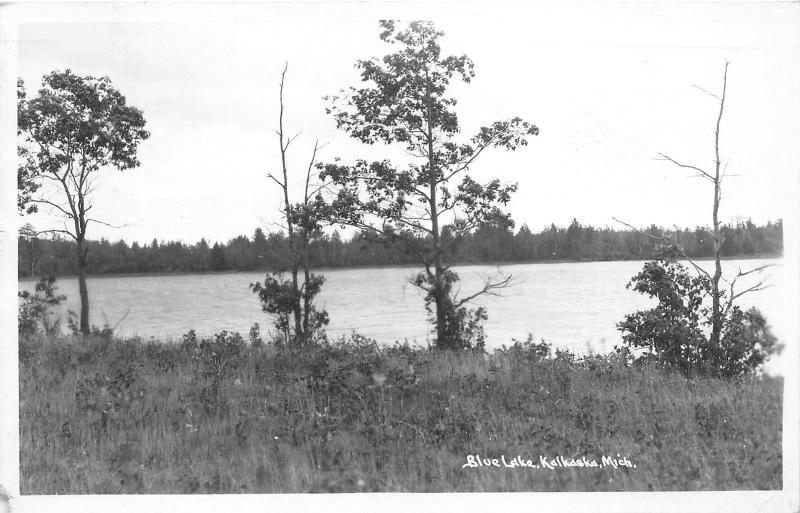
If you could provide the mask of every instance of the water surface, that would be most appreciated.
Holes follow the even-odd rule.
[[[628,280],[642,268],[642,261],[504,265],[500,267],[483,265],[457,267],[462,295],[468,295],[480,288],[483,280],[504,273],[513,275],[513,285],[502,291],[500,296],[483,296],[474,304],[488,307],[489,318],[485,325],[488,348],[511,344],[513,339],[525,339],[529,333],[556,345],[581,352],[589,348],[598,351],[608,350],[621,340],[616,325],[628,312],[652,305],[654,301],[625,288]],[[163,338],[178,338],[192,328],[206,336],[225,329],[247,333],[253,322],[260,322],[263,331],[271,324],[248,285],[264,278],[264,273],[244,273],[89,277],[88,282],[91,303],[90,322],[98,326],[117,325],[118,334]],[[407,282],[418,270],[414,268],[393,267],[389,268],[341,269],[324,271],[327,281],[319,298],[319,305],[328,310],[331,320],[327,331],[334,336],[355,331],[387,343],[406,340],[424,345],[432,340],[421,291]],[[786,313],[785,298],[796,291],[785,280],[781,259],[724,261],[726,275],[767,263],[779,264],[768,271],[770,288],[742,297],[741,304],[761,307],[779,337],[787,335],[791,316]],[[66,308],[79,312],[77,278],[58,279],[59,292],[67,295]],[[33,280],[20,280],[20,288],[33,289]],[[705,261],[700,264],[710,269],[713,262]]]

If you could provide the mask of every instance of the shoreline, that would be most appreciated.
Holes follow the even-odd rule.
[[[87,278],[121,278],[142,277],[200,275],[249,274],[270,274],[274,270],[226,270],[224,271],[203,271],[189,272],[185,271],[173,272],[114,273],[107,273],[87,274]],[[606,262],[645,262],[651,259],[634,259],[584,260],[555,259],[551,260],[513,261],[465,262],[447,264],[456,267],[482,266],[497,267],[519,265],[559,264],[569,263],[574,264],[580,264]],[[351,266],[312,268],[316,272],[325,272],[345,270],[382,269],[393,269],[400,268],[419,269],[419,264],[383,264]],[[783,253],[775,255],[751,255],[722,257],[722,261],[740,260],[779,259],[784,257]],[[17,282],[37,282],[40,276],[18,276]],[[64,274],[57,277],[61,279],[77,278],[78,274]],[[696,262],[713,261],[713,257],[703,257],[692,260]]]

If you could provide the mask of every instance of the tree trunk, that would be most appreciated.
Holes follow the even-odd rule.
[[[437,347],[446,347],[449,341],[446,340],[446,314],[448,297],[445,288],[441,255],[439,250],[440,242],[438,222],[438,217],[435,213],[435,184],[431,185],[431,203],[434,214],[432,217],[432,221],[434,260],[434,294],[436,314],[436,326],[437,338],[436,343]]]
[[[292,279],[294,291],[296,295],[296,302],[294,306],[295,335],[297,344],[303,344],[303,336],[301,312],[301,301],[298,277],[298,267],[295,262],[292,267]],[[294,255],[293,258],[297,259]]]
[[[305,228],[303,229],[302,252],[302,262],[305,282],[303,298],[303,314],[302,323],[303,333],[306,341],[310,341],[309,326],[309,313],[311,305],[311,299],[308,288],[310,280],[309,259],[309,236]]]
[[[723,241],[720,235],[718,212],[720,201],[720,190],[722,177],[720,173],[721,160],[719,150],[719,137],[721,120],[723,115],[727,84],[727,74],[728,64],[726,61],[723,82],[723,88],[715,133],[715,164],[713,210],[712,215],[715,270],[712,279],[712,328],[710,342],[712,348],[718,347],[720,342],[723,320],[723,316],[719,293],[719,283],[722,275],[720,254]]]
[[[721,243],[719,232],[718,212],[719,204],[719,180],[715,181],[714,193],[713,224],[714,254],[715,268],[711,283],[712,291],[712,329],[710,337],[710,342],[712,347],[717,347],[719,344],[722,325],[722,316],[719,292],[719,284],[722,274],[720,257]]]
[[[87,336],[90,334],[89,314],[89,304],[88,291],[86,281],[87,249],[83,240],[78,240],[78,269],[79,273],[78,277],[79,283],[80,307],[80,331],[82,335]]]
[[[440,249],[440,237],[436,189],[438,176],[436,172],[437,166],[434,149],[433,128],[433,119],[432,102],[430,88],[430,78],[428,72],[427,63],[425,63],[426,92],[425,90],[428,158],[430,182],[429,187],[429,203],[433,249],[434,279],[433,287],[436,316],[436,346],[442,348],[447,347],[449,342],[446,338],[446,318],[449,298],[444,282],[444,269],[442,263],[442,257]]]
[[[284,198],[284,211],[287,224],[288,239],[292,261],[292,279],[293,289],[296,299],[293,310],[295,334],[295,344],[302,344],[304,340],[303,326],[301,315],[301,297],[298,280],[299,260],[291,214],[291,207],[288,190],[288,177],[286,157],[286,151],[291,141],[284,143],[283,115],[284,110],[283,93],[285,78],[285,74],[288,68],[288,62],[284,69],[281,77],[279,98],[280,102],[279,125],[278,131],[281,157],[283,179],[283,183],[278,182],[282,187]]]

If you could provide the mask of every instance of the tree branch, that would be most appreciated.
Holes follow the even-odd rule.
[[[737,274],[729,284],[730,295],[725,307],[725,314],[727,314],[733,305],[733,301],[748,293],[763,290],[769,287],[769,285],[765,285],[767,278],[764,278],[754,285],[737,293],[735,291],[735,285],[739,278],[755,273],[759,273],[770,267],[773,267],[777,264],[766,264],[743,272],[740,267]]]
[[[72,238],[77,241],[77,237],[71,232],[67,230],[55,229],[50,229],[46,230],[43,230],[35,232],[37,236],[41,234],[50,233],[61,233],[69,235]]]
[[[698,173],[703,177],[712,181],[715,181],[715,178],[707,172],[696,166],[683,164],[677,161],[665,154],[661,153],[659,154],[662,158],[658,160],[665,160],[671,162],[676,165],[682,168],[692,169]]]
[[[72,214],[59,205],[51,201],[39,198],[29,200],[34,203],[38,203],[45,204],[49,205],[57,209],[69,218],[72,218]]]
[[[686,254],[684,250],[673,241],[665,237],[657,237],[651,234],[642,231],[629,224],[614,217],[612,217],[613,220],[628,227],[635,232],[641,234],[658,241],[666,243],[675,248],[683,258],[689,262],[698,272],[711,279],[711,275],[707,271],[703,269],[690,258]]]
[[[496,282],[492,282],[491,280],[487,280],[481,290],[454,303],[456,309],[457,308],[481,295],[485,294],[495,296],[499,296],[500,294],[494,291],[501,289],[507,288],[510,286],[513,276],[509,275],[500,281]]]
[[[101,221],[97,219],[91,218],[87,218],[85,222],[86,226],[89,222],[93,222],[107,226],[117,229],[122,228],[129,225],[126,224],[118,225],[113,225],[107,222]]]
[[[701,91],[716,99],[720,102],[724,101],[723,100],[722,98],[718,96],[695,84],[692,84],[692,87],[696,88]]]

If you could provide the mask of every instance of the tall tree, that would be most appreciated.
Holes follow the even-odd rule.
[[[719,346],[725,317],[733,306],[736,299],[747,293],[763,289],[765,284],[763,279],[745,290],[737,291],[735,287],[738,279],[749,274],[761,272],[768,266],[761,266],[744,272],[740,269],[737,275],[728,284],[730,290],[724,303],[726,293],[721,290],[720,283],[723,279],[721,260],[723,246],[726,240],[719,217],[719,211],[722,194],[722,185],[725,172],[720,154],[720,131],[724,110],[727,91],[727,78],[729,64],[726,60],[723,75],[721,95],[711,93],[702,88],[698,88],[718,101],[719,105],[714,134],[714,168],[710,171],[698,166],[682,163],[665,154],[660,154],[663,159],[670,162],[680,168],[688,169],[695,173],[698,177],[707,181],[712,185],[713,195],[711,203],[711,239],[713,246],[714,270],[711,274],[698,266],[694,267],[709,280],[712,303],[710,343],[712,347]]]
[[[284,88],[288,63],[282,71],[279,94],[280,107],[277,131],[281,161],[281,172],[278,178],[272,173],[267,176],[279,186],[282,196],[282,209],[284,226],[288,235],[290,280],[283,280],[281,272],[273,273],[265,278],[264,282],[251,285],[252,290],[259,295],[264,311],[276,316],[276,327],[298,346],[314,341],[320,330],[329,322],[327,312],[317,309],[313,303],[325,280],[323,276],[312,273],[309,255],[311,241],[319,231],[325,208],[320,192],[322,187],[312,187],[311,178],[319,145],[315,143],[310,161],[306,170],[302,201],[295,203],[291,201],[289,172],[287,162],[287,152],[290,145],[299,135],[287,137],[284,130]]]
[[[137,152],[141,142],[149,137],[142,112],[138,108],[128,105],[125,98],[111,83],[109,77],[78,76],[67,70],[63,72],[54,71],[43,78],[43,86],[35,97],[28,100],[23,97],[18,103],[18,127],[22,140],[20,145],[29,156],[28,163],[31,179],[38,184],[47,184],[40,195],[32,200],[33,204],[46,205],[64,218],[63,228],[44,231],[67,234],[75,241],[78,267],[81,308],[80,315],[80,332],[89,334],[89,304],[86,276],[88,249],[86,237],[88,226],[92,223],[109,224],[90,216],[95,181],[100,170],[110,166],[122,171],[139,166]]]
[[[41,241],[37,236],[38,234],[35,229],[29,222],[19,228],[19,250],[21,253],[23,246],[23,242],[26,249],[26,258],[20,258],[19,263],[21,266],[26,259],[30,266],[29,269],[24,269],[25,272],[29,272],[31,278],[34,276],[38,261],[41,256]],[[20,271],[24,270],[20,266]]]
[[[527,143],[527,137],[539,134],[536,126],[518,117],[482,127],[469,143],[458,142],[459,121],[455,111],[456,100],[446,94],[451,80],[458,77],[468,84],[474,75],[472,62],[466,55],[442,57],[439,40],[443,34],[427,21],[411,22],[406,29],[399,29],[394,21],[381,21],[381,40],[400,48],[382,59],[359,60],[357,64],[364,86],[327,99],[338,127],[363,143],[401,144],[416,161],[402,168],[386,160],[369,163],[361,159],[351,166],[334,163],[322,166],[322,179],[331,179],[339,188],[332,213],[336,220],[392,238],[404,238],[410,242],[423,269],[411,282],[426,292],[425,302],[435,326],[437,346],[445,349],[467,345],[474,326],[485,314],[480,308],[472,316],[463,305],[482,294],[491,293],[508,284],[508,278],[486,282],[480,291],[459,299],[453,289],[458,276],[443,259],[449,247],[480,226],[491,224],[508,227],[513,224],[509,215],[501,210],[516,189],[516,185],[504,185],[498,178],[482,183],[469,176],[470,167],[486,148],[497,147],[513,150]],[[443,243],[442,230],[448,223],[450,235]]]
[[[658,259],[645,264],[643,271],[631,279],[628,287],[658,299],[658,305],[654,308],[627,315],[617,327],[624,332],[623,341],[635,347],[644,347],[654,350],[660,361],[678,366],[686,371],[699,370],[717,375],[734,376],[753,371],[763,363],[772,353],[780,350],[775,338],[771,333],[761,312],[757,309],[742,310],[735,302],[741,295],[764,289],[764,278],[739,291],[735,286],[740,278],[762,271],[770,265],[760,266],[747,271],[740,270],[730,281],[723,277],[721,258],[729,227],[721,225],[719,218],[722,184],[725,173],[720,154],[720,132],[727,90],[728,61],[724,68],[721,94],[717,95],[697,87],[717,100],[719,104],[714,135],[714,167],[711,171],[695,165],[682,163],[665,154],[660,157],[682,169],[688,169],[711,184],[713,193],[711,204],[712,223],[710,233],[713,251],[714,271],[710,273],[694,262],[677,240],[677,231],[672,239],[653,226],[642,234],[652,240],[660,242],[662,246]],[[697,272],[697,276],[690,276],[683,266],[676,261],[678,257],[687,260]],[[710,332],[707,337],[700,328],[710,325]],[[710,311],[705,304],[709,295],[711,302]],[[728,286],[727,291],[719,285],[724,280]]]

